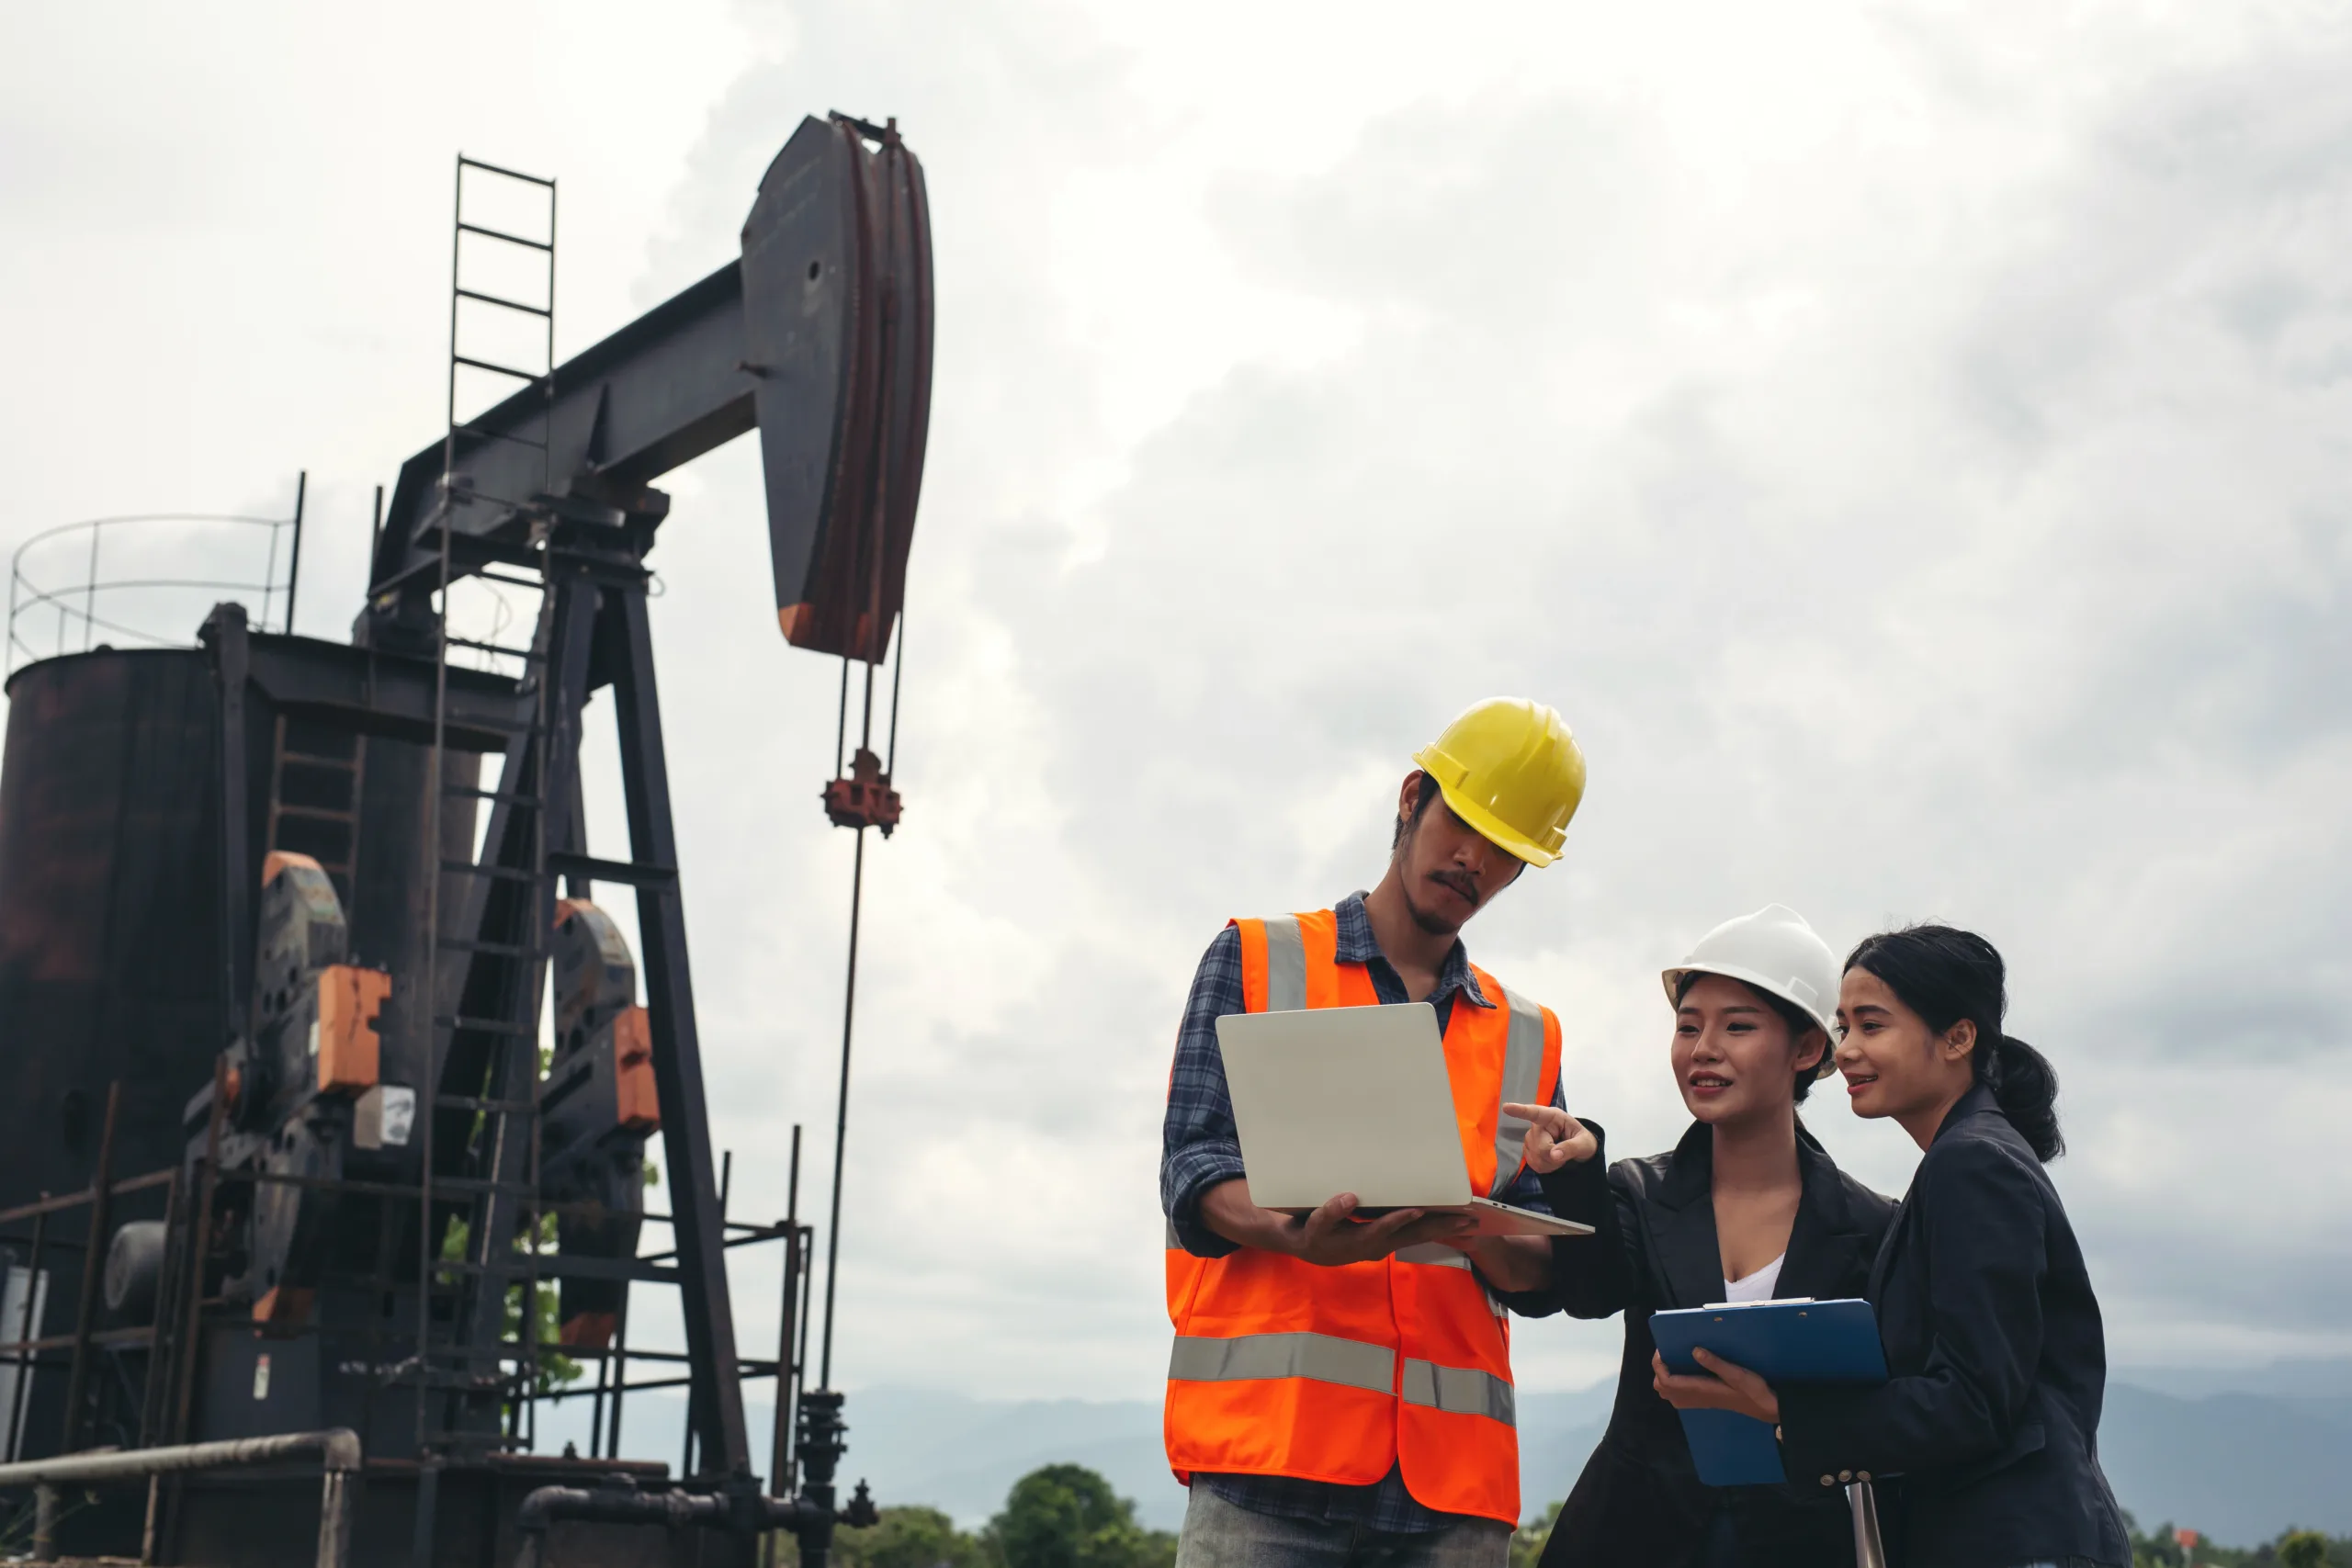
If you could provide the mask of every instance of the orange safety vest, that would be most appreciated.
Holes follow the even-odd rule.
[[[1279,1475],[1346,1484],[1375,1483],[1396,1464],[1412,1497],[1438,1511],[1520,1522],[1519,1469],[1507,1318],[1458,1250],[1429,1243],[1376,1261],[1330,1268],[1250,1247],[1211,1259],[1183,1250],[1170,1226],[1166,1257],[1168,1305],[1175,1334],[1164,1414],[1170,1469],[1188,1485],[1193,1472]],[[1472,966],[1481,990],[1502,1005],[1485,1008],[1457,998],[1442,1042],[1472,1190],[1498,1194],[1522,1168],[1525,1123],[1500,1117],[1502,1102],[1548,1103],[1557,1086],[1561,1032],[1555,1016]],[[1337,915],[1329,911],[1238,921],[1247,1011],[1374,1004],[1379,1000],[1364,965],[1337,961]]]

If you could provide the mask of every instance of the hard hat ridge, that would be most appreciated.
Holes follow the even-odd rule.
[[[1676,1002],[1685,976],[1697,972],[1733,978],[1795,1005],[1834,1037],[1840,968],[1831,949],[1796,910],[1776,903],[1723,923],[1702,936],[1681,964],[1662,971],[1661,979],[1670,1002]],[[1817,1077],[1835,1070],[1826,1052]]]

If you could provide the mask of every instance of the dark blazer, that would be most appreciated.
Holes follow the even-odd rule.
[[[1874,1390],[1792,1387],[1781,1391],[1784,1460],[1794,1483],[1833,1495],[1847,1473],[1900,1473],[1900,1518],[1889,1556],[1908,1568],[1972,1568],[2075,1557],[2120,1566],[2132,1562],[2120,1511],[2096,1457],[2106,1366],[2100,1314],[2076,1240],[2043,1166],[1981,1086],[1959,1100],[1927,1149],[1871,1273],[1868,1295],[1875,1306],[1892,1381]]]
[[[1724,1287],[1712,1202],[1712,1130],[1696,1122],[1672,1152],[1608,1167],[1600,1155],[1543,1178],[1547,1199],[1556,1214],[1596,1225],[1596,1235],[1555,1242],[1556,1303],[1575,1317],[1600,1318],[1624,1313],[1624,1347],[1619,1384],[1608,1429],[1558,1516],[1543,1560],[1545,1568],[1674,1568],[1697,1562],[1717,1510],[1727,1510],[1747,1568],[1822,1568],[1852,1562],[1851,1525],[1842,1490],[1783,1486],[1713,1489],[1699,1483],[1677,1413],[1653,1391],[1649,1316],[1657,1310],[1697,1307],[1724,1299]],[[1830,1299],[1860,1295],[1896,1205],[1844,1175],[1800,1123],[1797,1151],[1804,1189],[1775,1293]]]

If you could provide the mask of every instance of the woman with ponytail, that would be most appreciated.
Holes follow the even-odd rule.
[[[1791,1483],[1832,1491],[1847,1481],[1900,1475],[1887,1522],[1890,1557],[1913,1568],[2122,1568],[2132,1561],[2121,1517],[2096,1455],[2106,1368],[2101,1317],[2079,1247],[2043,1164],[2064,1150],[2054,1108],[2056,1074],[2037,1050],[2003,1032],[2007,981],[2001,955],[1979,935],[1928,924],[1872,936],[1853,950],[1841,980],[1836,1061],[1857,1114],[1896,1121],[1924,1154],[1869,1279],[1891,1380],[1881,1387],[1770,1386],[1755,1374],[1701,1352],[1713,1375],[1676,1376],[1657,1366],[1658,1391],[1675,1405],[1731,1408],[1776,1424]]]

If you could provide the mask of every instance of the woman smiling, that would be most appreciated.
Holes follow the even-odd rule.
[[[1715,1376],[1656,1374],[1658,1392],[1676,1405],[1730,1408],[1778,1424],[1790,1478],[1834,1496],[1843,1482],[1901,1474],[1889,1555],[1916,1568],[2020,1568],[2024,1565],[2125,1565],[2132,1560],[2119,1510],[2096,1457],[2105,1366],[2101,1319],[2079,1247],[2042,1163],[2061,1153],[2053,1070],[2035,1049],[2004,1033],[2005,964],[1989,942],[1947,926],[1918,926],[1866,939],[1849,957],[1840,987],[1837,1062],[1858,1115],[1894,1120],[1925,1152],[1869,1280],[1891,1379],[1879,1388],[1780,1387],[1702,1352],[1699,1359]]]
[[[1620,1386],[1608,1428],[1556,1520],[1543,1561],[1547,1566],[1635,1563],[1659,1568],[1813,1568],[1852,1562],[1851,1529],[1841,1493],[1812,1487],[1707,1488],[1699,1482],[1679,1419],[1652,1389],[1651,1313],[1723,1301],[1858,1295],[1894,1206],[1842,1174],[1799,1122],[1795,1107],[1825,1069],[1838,970],[1831,951],[1796,912],[1777,905],[1715,928],[1662,980],[1675,1016],[1668,1062],[1693,1124],[1673,1151],[1610,1167],[1600,1156],[1601,1131],[1547,1107],[1506,1107],[1534,1123],[1526,1150],[1556,1214],[1595,1225],[1595,1237],[1555,1243],[1552,1292],[1558,1305],[1585,1319],[1625,1314]]]

